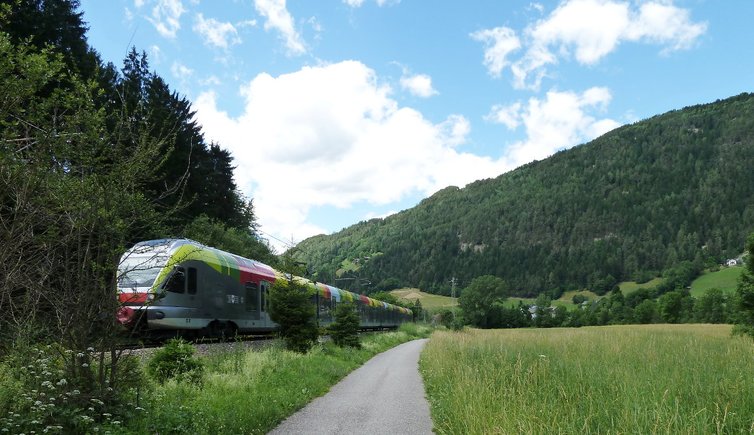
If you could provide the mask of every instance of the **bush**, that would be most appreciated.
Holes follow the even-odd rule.
[[[270,318],[279,325],[279,333],[284,342],[287,349],[305,354],[313,346],[317,339],[319,331],[315,322],[315,306],[310,302],[311,292],[307,285],[291,280],[278,279],[270,289]]]
[[[194,355],[195,352],[194,347],[182,339],[170,339],[164,347],[158,350],[151,358],[147,366],[147,370],[150,375],[159,382],[163,383],[169,379],[178,377],[186,379],[193,383],[200,383],[202,378],[204,366]]]
[[[361,345],[358,334],[359,324],[359,317],[355,310],[355,306],[351,303],[342,303],[337,306],[335,312],[335,322],[330,325],[329,329],[332,340],[337,346],[344,347],[348,346],[361,349]]]
[[[103,432],[121,425],[139,411],[137,399],[143,373],[135,357],[120,356],[117,374],[109,373],[107,384],[118,385],[122,377],[129,377],[133,381],[129,388],[97,388],[89,379],[90,374],[108,371],[108,362],[100,358],[93,348],[75,352],[57,345],[33,345],[16,343],[0,365],[0,433],[84,433]],[[70,366],[75,357],[76,368]]]

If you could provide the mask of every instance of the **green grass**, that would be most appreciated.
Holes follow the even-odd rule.
[[[738,280],[745,268],[741,266],[736,266],[732,267],[724,267],[715,272],[707,272],[700,276],[692,282],[690,291],[692,296],[697,297],[701,297],[709,288],[718,288],[724,293],[734,293],[737,286]]]
[[[421,303],[423,308],[432,311],[442,308],[450,308],[458,305],[457,298],[454,298],[422,292],[421,290],[413,288],[405,288],[391,291],[390,293],[399,299],[413,304],[418,299]]]
[[[575,329],[467,330],[460,332],[436,331],[423,351],[420,366],[430,403],[435,431],[441,434],[472,433],[737,433],[754,431],[754,342],[748,338],[730,336],[731,327],[723,325],[644,325],[579,328]]]
[[[204,434],[229,433],[266,433],[313,399],[324,394],[343,377],[376,354],[417,337],[428,336],[430,328],[406,323],[398,331],[378,334],[370,334],[362,339],[363,349],[341,349],[331,343],[316,346],[309,354],[302,355],[274,347],[263,350],[238,350],[204,358],[206,368],[202,386],[172,380],[158,387],[141,406],[145,409],[141,418],[130,421],[125,433],[181,433]]]
[[[663,279],[659,277],[656,277],[649,281],[641,284],[631,281],[622,282],[618,284],[620,289],[624,295],[628,294],[640,288],[645,288],[649,289],[655,287],[661,283]]]

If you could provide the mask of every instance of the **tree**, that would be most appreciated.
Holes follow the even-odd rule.
[[[159,167],[161,144],[143,137],[128,153],[123,153],[121,138],[129,119],[121,118],[112,130],[106,127],[106,114],[93,105],[99,90],[96,83],[84,80],[66,71],[60,56],[22,44],[15,46],[0,32],[0,205],[0,335],[0,357],[12,346],[15,353],[23,343],[53,342],[59,354],[56,361],[65,371],[68,388],[79,390],[80,395],[65,404],[55,404],[63,415],[76,416],[76,409],[87,409],[90,399],[99,401],[110,409],[124,409],[117,406],[132,386],[133,375],[118,345],[116,325],[112,318],[119,304],[113,293],[116,286],[118,261],[134,233],[152,231],[170,211],[157,215],[153,204],[142,194],[144,180],[149,179]],[[67,422],[64,431],[75,430]]]
[[[287,349],[305,354],[313,346],[318,337],[318,330],[315,320],[315,305],[311,303],[312,289],[302,282],[293,279],[277,279],[270,289],[270,318],[279,325],[279,335],[284,341]]]
[[[747,238],[746,248],[748,255],[746,259],[746,268],[744,272],[741,276],[736,290],[737,294],[740,320],[735,329],[735,333],[744,333],[754,338],[754,232]]]
[[[508,286],[506,282],[500,278],[489,275],[485,275],[473,279],[469,285],[463,291],[459,299],[459,304],[462,311],[464,319],[471,324],[478,327],[485,328],[493,327],[496,323],[494,307],[495,303],[502,303],[507,299],[509,292]]]
[[[341,347],[348,347],[360,348],[361,345],[358,334],[360,320],[353,303],[342,303],[337,305],[335,312],[335,321],[330,325],[329,329],[331,337],[334,343]]]

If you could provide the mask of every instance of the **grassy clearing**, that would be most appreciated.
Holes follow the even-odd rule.
[[[418,299],[421,303],[423,308],[432,311],[442,308],[450,308],[458,305],[457,297],[456,299],[446,296],[437,295],[423,292],[421,290],[414,288],[403,288],[389,292],[398,298],[409,303],[413,303]]]
[[[454,333],[445,331],[436,331],[422,354],[420,365],[430,402],[436,433],[734,433],[754,431],[754,357],[754,345],[750,339],[730,336],[730,325],[643,325],[539,330],[469,330]]]
[[[690,291],[692,296],[697,297],[701,297],[709,288],[717,288],[723,291],[723,293],[731,293],[735,292],[739,278],[745,268],[741,266],[735,266],[733,267],[725,267],[715,272],[707,272],[700,276],[692,282]]]
[[[622,282],[618,284],[620,289],[624,295],[628,294],[640,288],[645,288],[650,289],[655,287],[660,284],[663,280],[663,278],[657,277],[649,281],[641,284],[631,281]]]
[[[125,432],[132,433],[183,433],[204,434],[227,433],[266,433],[286,418],[315,398],[324,394],[343,377],[376,354],[415,338],[429,336],[429,327],[408,324],[393,332],[369,335],[363,338],[361,350],[339,348],[330,343],[317,346],[305,356],[274,347],[259,351],[241,349],[204,358],[206,368],[202,386],[172,380],[157,388],[147,402],[142,418],[131,423]]]

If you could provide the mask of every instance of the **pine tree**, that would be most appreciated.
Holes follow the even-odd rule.
[[[341,303],[336,307],[335,314],[335,322],[330,325],[329,329],[331,337],[334,343],[341,347],[348,347],[360,348],[361,345],[358,334],[359,324],[359,317],[356,311],[356,307],[351,303]]]

